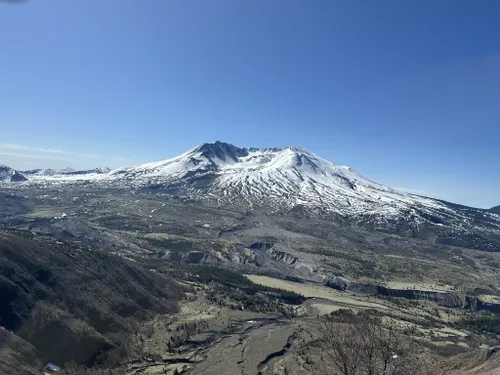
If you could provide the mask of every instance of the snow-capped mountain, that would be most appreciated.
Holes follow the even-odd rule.
[[[185,194],[211,197],[215,197],[219,200],[231,202],[245,201],[249,206],[268,205],[279,207],[284,205],[290,208],[300,205],[304,205],[343,214],[369,214],[373,212],[389,214],[406,209],[417,204],[433,209],[445,208],[442,204],[434,200],[398,191],[366,179],[348,167],[332,163],[300,147],[271,148],[267,149],[241,148],[220,142],[196,147],[177,157],[163,161],[145,164],[136,167],[115,169],[101,179],[127,181],[136,186],[152,186],[169,191],[177,191]]]
[[[9,167],[4,165],[0,165],[0,182],[21,182],[28,181],[26,177],[22,174],[15,170]]]
[[[65,180],[65,176],[83,175],[100,174],[108,173],[111,169],[104,167],[100,166],[90,170],[76,170],[72,168],[65,168],[60,170],[48,169],[37,169],[18,172],[29,177],[31,181],[39,181],[44,179],[39,177],[48,177],[52,176],[61,178],[61,180]]]
[[[111,169],[107,167],[104,166],[100,166],[94,169],[95,174],[96,173],[107,173],[111,171]]]
[[[39,185],[49,184],[56,181],[65,183],[69,183],[74,180],[74,176],[76,176],[83,180],[92,180],[95,175],[99,175],[106,174],[111,171],[109,168],[101,166],[94,169],[80,171],[70,168],[66,168],[61,170],[47,169],[36,169],[23,171],[19,171],[4,165],[0,165],[0,183],[21,182],[30,182],[38,186]]]
[[[424,209],[429,217],[437,213],[441,215],[453,215],[454,210],[449,208],[445,203],[436,200],[398,191],[365,178],[350,168],[330,162],[301,147],[267,148],[263,149],[251,148],[240,148],[220,141],[200,145],[174,158],[127,168],[121,168],[110,171],[106,168],[100,168],[84,171],[69,171],[39,170],[22,173],[34,184],[92,182],[96,184],[142,188],[146,187],[190,197],[197,200],[214,200],[222,204],[236,204],[250,207],[261,206],[291,209],[304,206],[310,209],[334,213],[341,216],[358,215],[369,217],[376,215],[382,221],[393,216],[412,216],[417,222],[424,221],[418,211]]]
[[[472,227],[480,219],[489,229],[500,230],[500,217],[484,211],[453,205],[434,199],[399,191],[367,179],[351,169],[328,161],[300,147],[270,148],[266,149],[240,148],[220,142],[198,146],[172,159],[141,165],[137,167],[116,169],[100,177],[100,181],[120,181],[138,187],[147,187],[201,201],[208,201],[222,205],[252,208],[261,207],[277,211],[299,212],[304,210],[313,214],[328,215],[351,223],[367,225],[373,228],[401,227],[416,234],[425,227],[452,227],[456,230]]]
[[[43,187],[49,184],[82,184],[99,187],[143,188],[192,201],[245,209],[260,208],[273,212],[328,216],[335,220],[371,228],[415,234],[428,231],[445,233],[445,239],[457,232],[482,232],[496,236],[500,235],[500,216],[487,211],[460,206],[434,199],[399,191],[367,179],[351,169],[328,161],[301,147],[269,148],[241,148],[221,142],[200,145],[172,159],[108,171],[104,169],[95,169],[90,171],[48,174],[44,173],[26,174],[30,184]],[[473,236],[472,241],[483,241]]]
[[[5,165],[1,165],[0,163],[0,181],[4,181],[10,179],[13,174],[14,174],[15,170]]]
[[[58,171],[51,169],[33,169],[35,170],[22,171],[22,173],[26,176],[51,176],[59,173],[58,172]]]
[[[110,172],[111,170],[110,168],[102,166],[100,166],[93,169],[87,170],[75,170],[71,168],[66,168],[62,170],[57,172],[56,174],[65,175],[70,175],[68,176],[75,175],[81,175],[100,174],[104,174]]]

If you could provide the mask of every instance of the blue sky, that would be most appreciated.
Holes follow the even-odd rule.
[[[279,0],[182,0],[30,0],[16,4],[0,2],[0,162],[16,168],[119,166],[169,158],[205,141],[223,140],[240,146],[272,146],[301,145],[332,161],[349,166],[375,181],[464,204],[485,207],[500,204],[500,42],[500,1],[363,0],[327,1]]]

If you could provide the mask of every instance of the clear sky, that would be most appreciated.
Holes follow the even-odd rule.
[[[15,168],[121,166],[170,158],[200,143],[219,140],[242,146],[272,146],[301,145],[327,159],[350,167],[375,181],[464,204],[485,207],[500,204],[500,1],[422,0],[240,0],[30,0],[17,2],[0,1],[0,162]]]

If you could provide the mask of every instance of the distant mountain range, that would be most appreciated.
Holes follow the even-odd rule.
[[[301,147],[269,148],[242,148],[223,142],[201,144],[172,159],[112,170],[101,168],[85,171],[62,171],[42,170],[19,172],[4,166],[0,168],[0,180],[9,185],[17,182],[23,185],[41,188],[54,185],[78,186],[82,184],[103,187],[144,189],[181,200],[243,209],[264,209],[272,213],[283,213],[312,216],[319,215],[351,225],[361,225],[371,229],[410,234],[414,236],[436,236],[436,241],[461,246],[465,236],[467,246],[489,250],[500,249],[500,245],[490,239],[500,235],[500,217],[491,211],[456,205],[439,200],[406,193],[369,180],[351,169],[328,161]]]
[[[61,170],[47,169],[37,169],[22,171],[16,170],[5,165],[0,165],[0,182],[22,182],[37,181],[39,177],[64,176],[80,176],[96,174],[104,174],[110,172],[110,169],[106,167],[99,167],[89,170],[77,170],[70,168],[66,168]]]

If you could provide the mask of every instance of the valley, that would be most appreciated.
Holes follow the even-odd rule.
[[[332,164],[302,149],[243,149],[220,143],[202,145],[168,161],[110,171],[104,169],[66,173],[34,171],[23,181],[4,180],[0,188],[0,236],[1,240],[0,288],[9,299],[0,310],[0,323],[5,329],[0,358],[0,373],[21,367],[20,374],[39,374],[45,362],[53,361],[62,367],[62,374],[240,374],[263,375],[318,374],[330,365],[321,348],[324,326],[331,320],[337,327],[349,323],[349,312],[377,317],[415,345],[421,367],[430,366],[427,374],[494,374],[499,358],[495,349],[500,333],[500,215],[396,191],[365,179],[349,169]],[[59,335],[65,348],[50,343]]]

